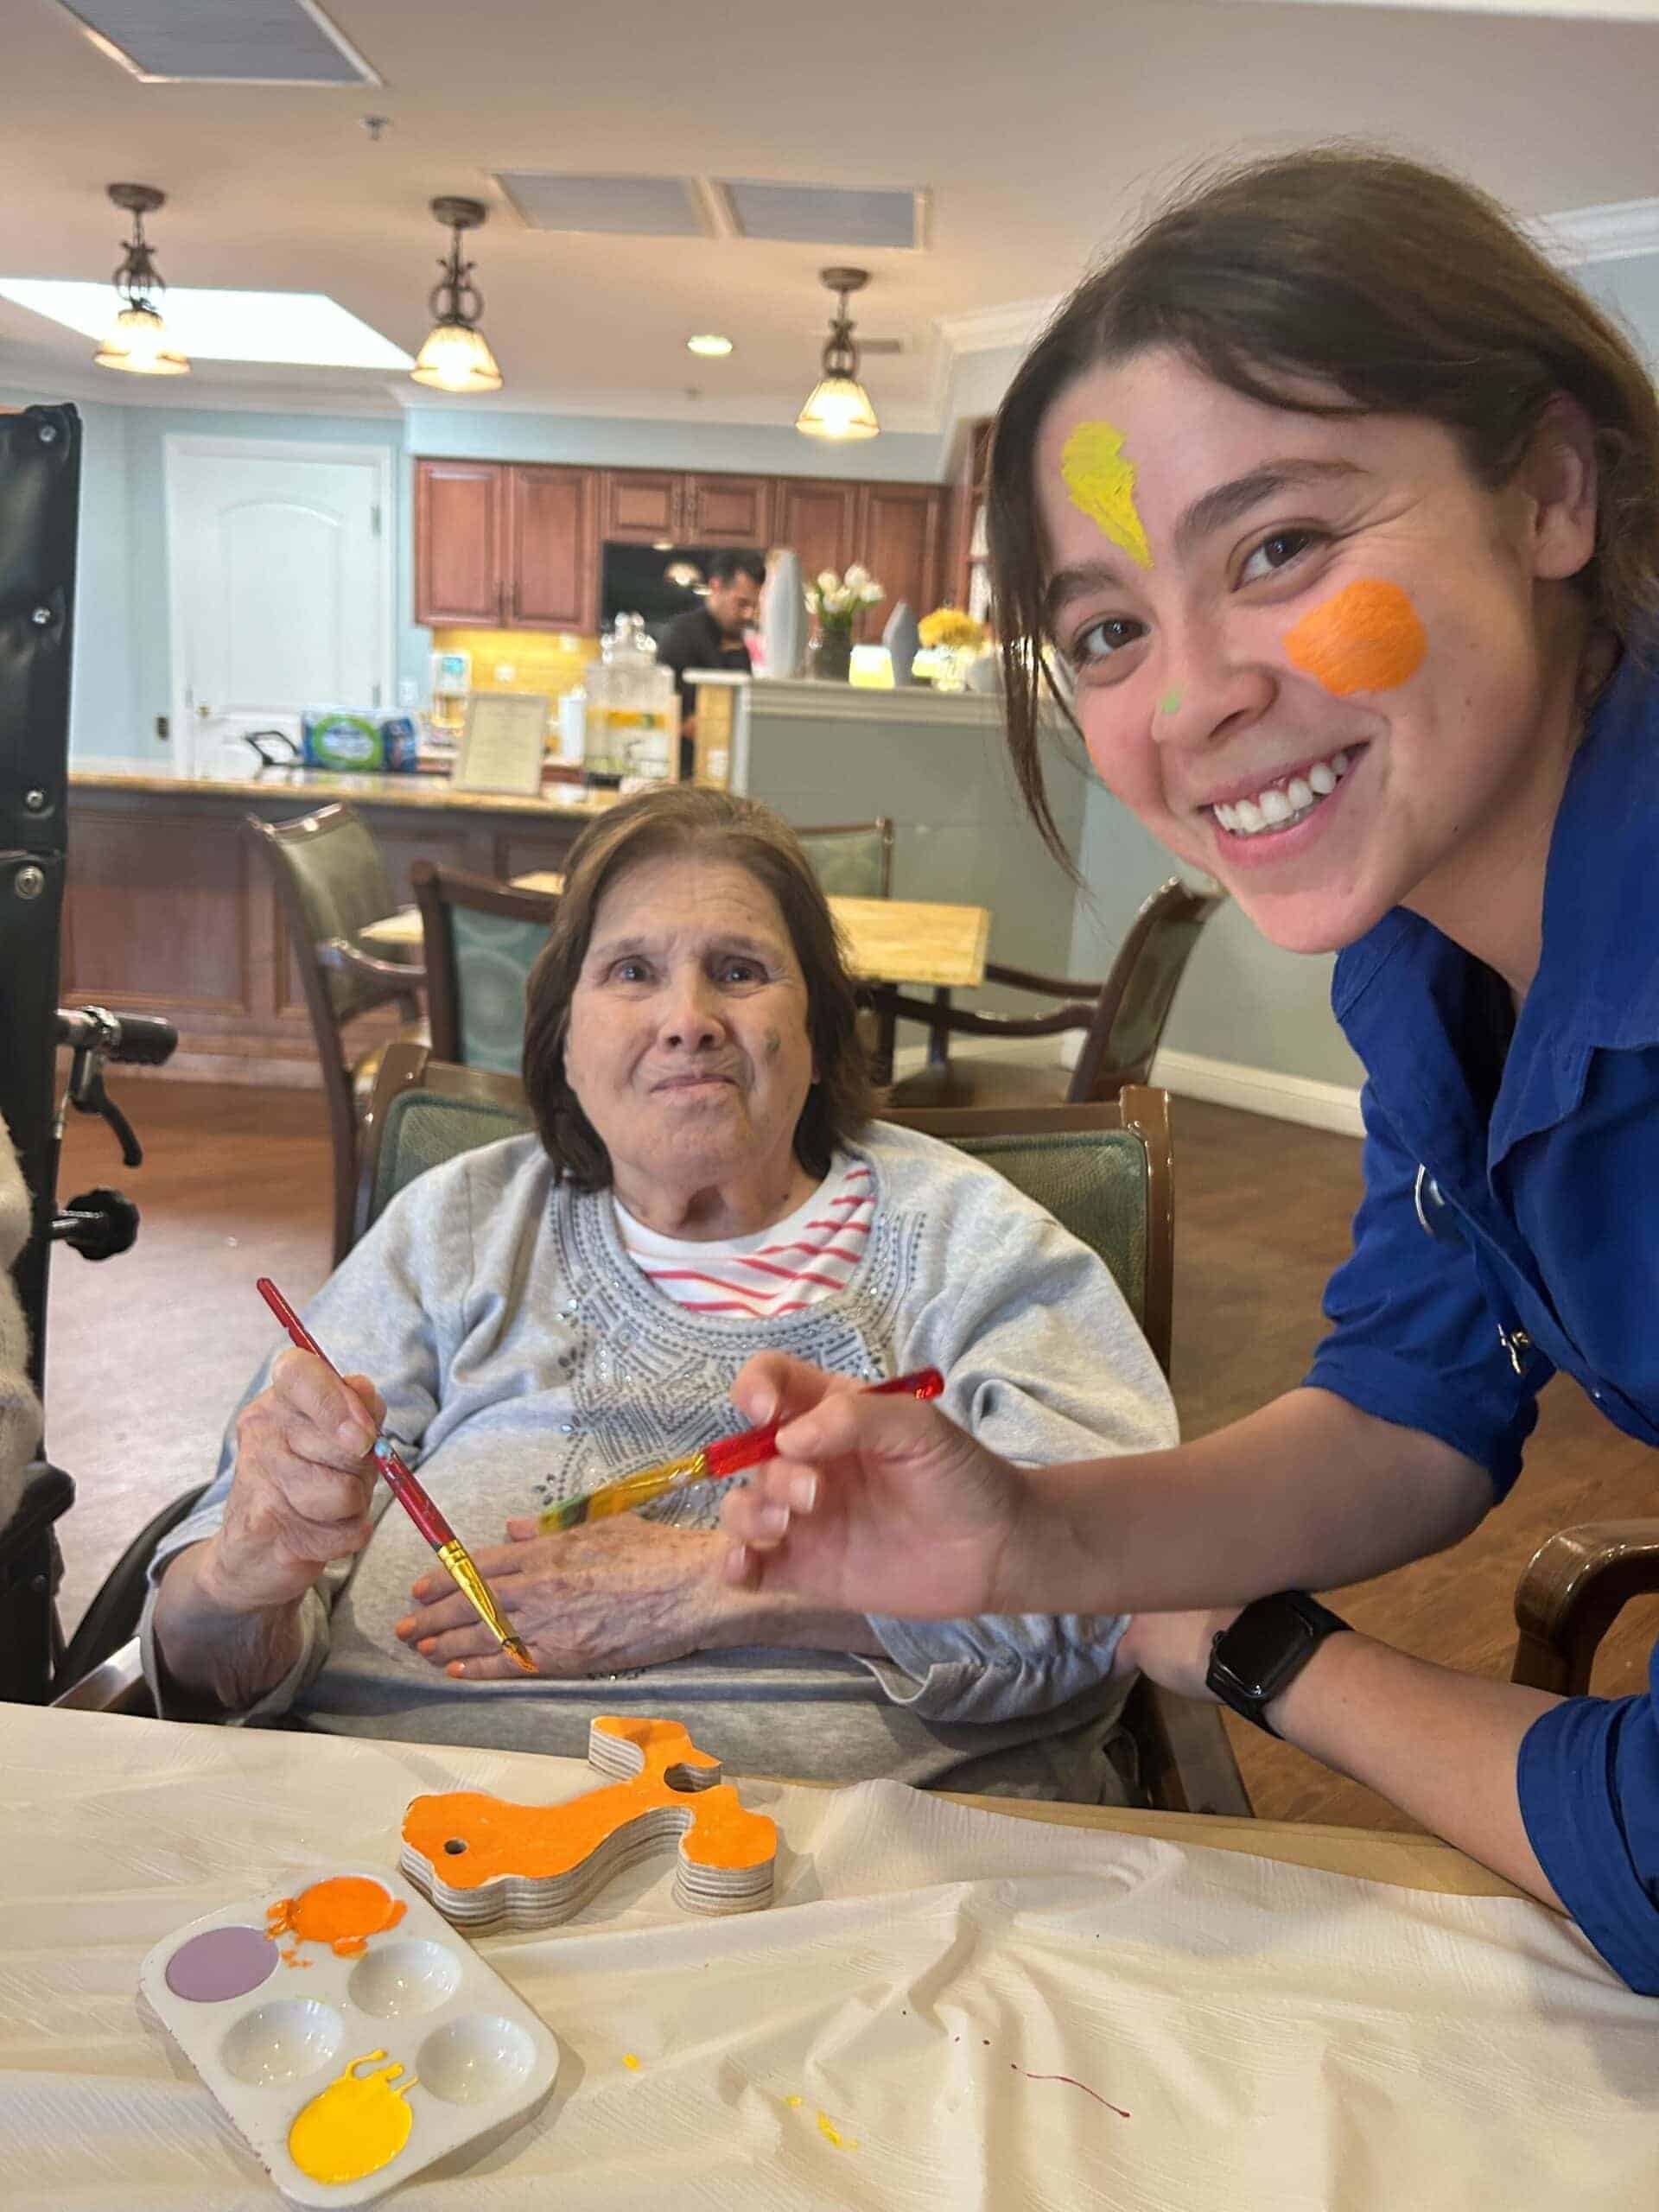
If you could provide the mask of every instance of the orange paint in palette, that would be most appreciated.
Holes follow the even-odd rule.
[[[341,1876],[315,1884],[295,1897],[280,1898],[266,1909],[267,1934],[274,1942],[286,1934],[296,1937],[296,1948],[282,1954],[287,1964],[301,1963],[298,1942],[327,1943],[338,1957],[362,1953],[369,1937],[397,1925],[407,1909],[380,1884],[363,1878]]]
[[[1337,696],[1395,689],[1415,673],[1427,654],[1427,638],[1408,593],[1395,584],[1381,581],[1359,581],[1347,586],[1304,617],[1286,633],[1282,642],[1288,660]]]
[[[668,1720],[606,1716],[590,1723],[589,1764],[627,1778],[561,1804],[531,1806],[470,1791],[416,1797],[404,1814],[401,1869],[456,1926],[485,1926],[505,1919],[519,1927],[540,1927],[569,1916],[616,1870],[671,1837],[678,1837],[676,1900],[688,1910],[718,1911],[753,1909],[770,1900],[778,1845],[776,1824],[743,1807],[734,1787],[721,1781],[721,1762],[695,1746],[683,1724]]]

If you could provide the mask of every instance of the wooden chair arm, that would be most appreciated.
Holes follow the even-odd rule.
[[[319,966],[353,973],[385,983],[399,993],[412,993],[425,985],[425,970],[423,965],[384,960],[340,938],[319,944],[315,954]]]
[[[1514,1608],[1520,1633],[1510,1679],[1516,1682],[1567,1696],[1587,1693],[1596,1649],[1615,1618],[1630,1599],[1659,1591],[1659,1519],[1585,1523],[1552,1535],[1535,1553],[1517,1586]]]
[[[985,982],[1037,992],[1046,995],[1077,1001],[1097,1002],[1105,986],[1103,981],[1090,982],[1046,976],[987,960],[984,969]]]
[[[870,1001],[881,1018],[917,1021],[936,1031],[974,1036],[1038,1038],[1087,1027],[1093,1007],[1074,1005],[1039,1016],[1008,1016],[982,1014],[912,999],[883,985],[870,988]]]
[[[1141,1778],[1148,1802],[1162,1810],[1250,1818],[1253,1808],[1218,1708],[1208,1703],[1183,1698],[1141,1676],[1136,1682],[1125,1706],[1123,1720],[1138,1750]]]
[[[55,1707],[147,1715],[154,1714],[154,1706],[149,1688],[143,1674],[139,1640],[135,1637],[51,1701]]]

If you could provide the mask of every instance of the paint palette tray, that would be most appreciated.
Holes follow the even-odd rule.
[[[564,1921],[624,1866],[677,1839],[674,1899],[683,1910],[709,1914],[753,1910],[770,1903],[773,1891],[779,1839],[775,1822],[743,1807],[734,1785],[723,1782],[721,1762],[693,1744],[683,1723],[665,1719],[607,1715],[590,1723],[588,1761],[600,1773],[619,1777],[609,1786],[554,1805],[530,1807],[473,1791],[421,1796],[410,1801],[403,1823],[401,1870],[457,1928],[537,1929]]]
[[[477,2137],[499,2137],[532,2113],[551,2089],[559,2067],[558,2043],[543,2021],[405,1881],[383,1868],[348,1868],[305,1885],[290,1898],[271,1896],[222,1909],[168,1936],[149,1950],[139,1971],[142,1998],[181,2050],[284,2196],[309,2207],[353,2206],[379,2196]]]

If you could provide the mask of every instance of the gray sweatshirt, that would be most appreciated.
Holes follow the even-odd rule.
[[[1155,1363],[1104,1264],[992,1169],[925,1136],[876,1122],[851,1149],[872,1166],[876,1202],[867,1249],[844,1289],[800,1313],[760,1320],[687,1311],[658,1292],[623,1253],[609,1193],[584,1194],[559,1181],[536,1138],[518,1137],[471,1152],[427,1173],[404,1191],[317,1295],[305,1318],[338,1367],[373,1376],[422,1480],[470,1549],[505,1541],[506,1521],[741,1427],[728,1393],[744,1360],[766,1347],[871,1381],[932,1364],[946,1375],[945,1411],[995,1450],[1027,1465],[1159,1447],[1175,1439],[1174,1409]],[[1122,1620],[1093,1616],[1009,1616],[944,1622],[870,1621],[886,1657],[761,1646],[712,1650],[600,1679],[455,1682],[395,1637],[413,1581],[434,1565],[419,1532],[378,1485],[375,1534],[355,1561],[337,1562],[303,1602],[304,1650],[289,1675],[238,1720],[295,1719],[329,1732],[585,1755],[589,1719],[614,1711],[677,1717],[731,1770],[842,1781],[880,1777],[1093,1801],[1122,1795],[1105,1752],[1125,1691],[1107,1679]],[[146,1669],[156,1685],[152,1588],[172,1556],[219,1526],[233,1464],[233,1424],[211,1491],[157,1554],[143,1630]],[[716,1525],[721,1485],[705,1483],[657,1502],[650,1515],[686,1529]]]

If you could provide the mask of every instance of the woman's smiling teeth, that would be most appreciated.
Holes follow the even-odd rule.
[[[1235,836],[1250,837],[1294,824],[1306,816],[1334,790],[1351,766],[1351,755],[1341,749],[1303,772],[1263,788],[1255,797],[1214,804],[1211,810],[1224,830]]]

